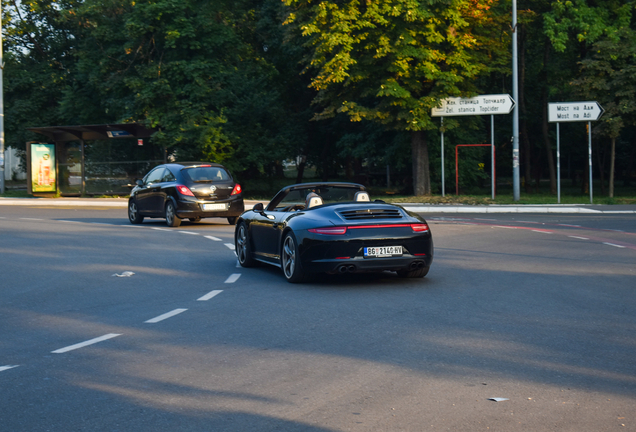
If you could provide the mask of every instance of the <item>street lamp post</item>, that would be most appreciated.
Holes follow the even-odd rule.
[[[513,82],[512,86],[513,98],[517,103],[513,110],[513,134],[512,141],[513,185],[513,201],[519,201],[520,197],[520,183],[519,160],[519,117],[518,72],[517,36],[517,0],[512,0],[512,74]]]
[[[0,3],[0,194],[4,194],[5,190],[5,162],[4,153],[5,149],[4,140],[4,118],[3,95],[3,71],[4,65],[3,61],[2,38],[2,9]]]

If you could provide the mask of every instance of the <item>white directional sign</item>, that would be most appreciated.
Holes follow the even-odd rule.
[[[585,102],[572,102],[550,103],[548,105],[549,122],[569,122],[592,121],[598,120],[604,112],[603,108],[595,101],[587,101]]]
[[[482,95],[471,98],[449,98],[442,100],[440,108],[433,108],[431,112],[431,117],[464,116],[504,114],[509,114],[515,105],[515,101],[507,94],[500,94],[498,95]]]

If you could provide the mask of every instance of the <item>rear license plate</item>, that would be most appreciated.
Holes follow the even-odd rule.
[[[227,210],[227,205],[226,203],[223,203],[219,204],[203,204],[202,206],[204,211],[211,211],[218,210],[222,211]]]
[[[399,256],[403,256],[403,250],[402,246],[386,246],[384,247],[368,247],[364,248],[364,257],[378,257]]]

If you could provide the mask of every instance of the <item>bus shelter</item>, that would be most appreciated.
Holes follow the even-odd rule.
[[[26,128],[30,131],[46,136],[46,142],[27,142],[27,191],[32,194],[58,193],[63,196],[104,195],[127,195],[135,179],[140,178],[151,168],[166,161],[166,150],[151,144],[148,140],[156,130],[137,123],[120,124],[82,125],[40,127]]]

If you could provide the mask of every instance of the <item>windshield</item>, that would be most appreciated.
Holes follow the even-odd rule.
[[[307,195],[313,192],[317,194],[321,197],[324,204],[343,202],[349,202],[354,201],[355,193],[365,189],[359,187],[345,186],[332,186],[328,185],[324,186],[309,187],[291,190],[277,202],[272,201],[269,207],[270,210],[285,211],[295,206],[305,206]]]
[[[183,174],[186,179],[195,182],[210,182],[227,181],[231,180],[229,173],[224,169],[220,167],[199,167],[187,168],[183,170]]]

